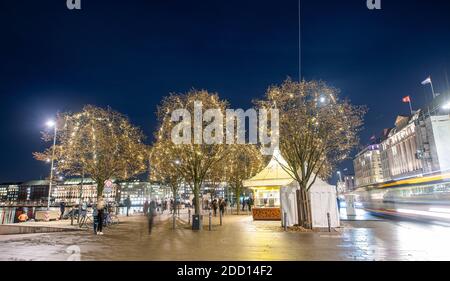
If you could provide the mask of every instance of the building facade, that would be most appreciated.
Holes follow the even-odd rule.
[[[414,176],[422,173],[423,164],[418,155],[418,148],[417,121],[420,114],[420,111],[411,116],[398,116],[395,124],[395,128],[392,129],[386,139],[381,144],[381,161],[384,181],[397,180]]]
[[[383,174],[381,159],[381,153],[379,144],[374,144],[367,147],[359,153],[356,156],[353,162],[354,166],[355,174],[355,187],[362,187],[372,185],[383,182],[384,179]]]
[[[355,176],[353,175],[347,175],[342,179],[344,180],[345,188],[348,192],[350,192],[354,190],[356,186],[355,181]]]
[[[417,123],[418,125],[418,137],[417,139],[419,148],[418,155],[422,162],[424,174],[445,173],[450,171],[450,115],[439,115],[437,116],[430,116],[426,118],[420,118]]]
[[[47,205],[49,185],[49,180],[36,180],[20,183],[8,183],[0,184],[0,205],[17,206],[25,206],[42,207]],[[132,181],[120,182],[114,182],[110,189],[105,188],[103,194],[105,201],[110,202],[115,201],[121,204],[129,195],[133,206],[142,206],[146,200],[155,199],[162,199],[165,195],[164,191],[158,184],[154,184],[137,180]],[[67,206],[77,205],[80,202],[95,202],[97,198],[97,185],[92,179],[88,178],[83,179],[79,178],[72,178],[53,184],[51,192],[51,206],[59,206],[60,202],[65,202]]]
[[[427,107],[417,111],[409,116],[398,116],[395,123],[395,127],[386,131],[381,140],[379,145],[372,145],[366,148],[358,154],[353,161],[355,170],[356,184],[358,188],[391,181],[398,181],[403,179],[448,173],[450,172],[450,109],[442,106],[450,101],[450,95],[443,95],[435,98]]]
[[[20,183],[3,183],[5,184],[0,184],[0,203],[4,202],[17,201]]]

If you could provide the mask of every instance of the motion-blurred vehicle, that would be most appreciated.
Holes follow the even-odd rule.
[[[424,221],[441,221],[450,222],[450,172],[443,174],[439,174],[422,177],[418,177],[389,182],[357,189],[353,194],[355,194],[357,202],[361,203],[364,209],[376,215],[394,216],[394,217]]]

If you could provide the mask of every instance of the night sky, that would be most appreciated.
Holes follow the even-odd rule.
[[[40,138],[45,122],[58,111],[77,111],[85,104],[109,106],[129,116],[132,122],[143,129],[150,144],[152,132],[156,125],[154,112],[161,98],[171,92],[185,92],[192,88],[216,91],[236,108],[247,108],[251,106],[251,99],[262,97],[268,85],[280,83],[289,76],[298,80],[298,1],[244,1],[140,0],[118,1],[82,0],[82,11],[71,11],[66,8],[66,0],[1,0],[0,5],[0,118],[1,122],[0,155],[0,182],[29,180],[47,177],[49,166],[32,158],[32,152],[45,148]],[[409,113],[408,105],[402,103],[401,98],[411,94],[414,107],[422,106],[431,99],[430,89],[419,84],[431,74],[437,92],[449,91],[445,73],[450,68],[450,0],[382,0],[382,11],[367,10],[366,0],[302,0],[302,74],[305,79],[321,79],[338,88],[355,104],[367,105],[370,110],[366,117],[366,125],[361,137],[363,144],[384,128],[393,126],[396,115]],[[342,166],[351,169],[351,161]]]

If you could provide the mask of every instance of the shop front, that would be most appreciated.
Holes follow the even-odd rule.
[[[252,210],[252,215],[255,220],[281,220],[280,205],[280,195],[279,197],[280,192],[279,188],[275,187],[261,187],[257,188],[253,188],[254,206]]]
[[[251,179],[244,181],[244,187],[250,188],[253,192],[254,204],[252,210],[253,220],[281,220],[280,195],[280,188],[289,184],[293,181],[289,174],[285,172],[280,163],[286,163],[277,149],[274,153],[273,157],[267,166],[260,172]]]

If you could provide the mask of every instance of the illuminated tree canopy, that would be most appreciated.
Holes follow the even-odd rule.
[[[214,122],[220,122],[224,129],[224,120],[210,120],[202,119],[198,122],[199,116],[195,114],[195,104],[201,103],[202,107],[200,114],[202,115],[209,110],[217,111],[224,116],[227,106],[227,102],[219,99],[218,95],[203,91],[193,90],[185,94],[172,94],[164,98],[158,109],[157,113],[160,124],[156,136],[154,147],[163,151],[158,152],[160,159],[155,160],[167,162],[163,165],[171,165],[190,187],[194,193],[195,209],[195,214],[200,214],[200,200],[199,196],[202,185],[215,163],[221,161],[226,154],[227,145],[218,143],[209,143],[205,133],[208,132],[208,125]],[[179,122],[172,121],[172,113],[181,109],[187,110],[191,115],[185,116],[184,120],[174,120]],[[210,131],[209,136],[213,138],[217,136],[223,136],[225,131]],[[174,135],[179,137],[181,136],[185,138],[185,143],[174,144]],[[186,130],[178,130],[176,126],[184,123]]]
[[[96,180],[98,196],[103,195],[104,181],[110,179],[125,180],[146,171],[146,164],[148,152],[143,142],[144,136],[139,128],[133,126],[125,116],[109,108],[105,109],[87,105],[79,113],[67,113],[59,114],[56,121],[57,131],[57,140],[54,159],[58,171],[67,175],[79,175],[83,174]],[[41,161],[49,161],[53,155],[51,146],[43,152],[35,152],[34,157]],[[52,134],[43,131],[43,141],[49,141],[53,138]]]
[[[359,142],[358,134],[363,124],[363,117],[366,111],[365,107],[352,105],[348,100],[339,99],[339,90],[329,86],[321,81],[310,81],[294,82],[288,79],[282,85],[269,87],[264,100],[255,101],[257,105],[267,108],[278,108],[280,115],[280,150],[287,164],[282,167],[293,179],[297,181],[300,187],[299,213],[300,225],[311,228],[311,212],[309,204],[309,197],[307,193],[315,182],[317,177],[328,178],[338,163],[348,158],[351,151]]]
[[[243,181],[248,179],[254,176],[263,169],[265,161],[257,146],[249,144],[235,144],[231,145],[222,167],[223,171],[224,177],[228,185],[232,189],[236,196],[237,202],[237,211],[239,214],[240,206],[240,196],[244,190]]]

